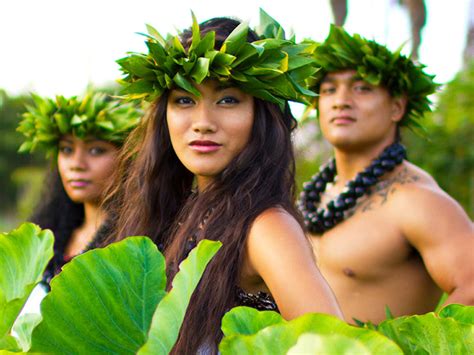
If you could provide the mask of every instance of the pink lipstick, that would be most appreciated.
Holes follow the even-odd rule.
[[[90,184],[91,182],[88,180],[83,180],[80,179],[76,180],[69,180],[68,183],[71,187],[76,188],[84,188]]]
[[[190,147],[194,150],[201,153],[207,153],[216,151],[220,149],[221,145],[215,142],[207,140],[195,140],[190,143]]]

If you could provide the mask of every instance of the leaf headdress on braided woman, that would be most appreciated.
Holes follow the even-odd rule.
[[[89,91],[83,98],[74,97],[67,98],[57,95],[55,99],[41,97],[32,93],[35,106],[27,106],[27,112],[23,114],[23,118],[17,129],[26,139],[18,151],[23,152],[32,152],[38,148],[45,150],[48,156],[53,156],[57,153],[59,141],[62,135],[71,134],[81,139],[91,136],[120,145],[125,139],[129,133],[138,123],[142,114],[141,108],[134,104],[121,102],[120,100],[112,99],[103,93]]]

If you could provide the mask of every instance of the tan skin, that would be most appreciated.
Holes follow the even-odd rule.
[[[83,252],[92,240],[97,230],[104,221],[106,217],[100,207],[101,199],[108,180],[112,174],[116,166],[118,152],[118,148],[109,142],[89,137],[83,140],[71,135],[64,135],[59,142],[58,167],[62,182],[67,194],[74,202],[84,204],[85,219],[82,225],[75,229],[67,244],[65,251],[66,258],[75,256]]]
[[[259,215],[252,225],[246,244],[246,255],[243,262],[240,285],[245,291],[254,293],[262,291],[271,293],[284,318],[291,319],[310,312],[328,313],[343,318],[332,292],[316,266],[310,247],[302,229],[294,218],[282,209],[272,208]],[[179,159],[195,175],[199,191],[204,189],[248,143],[254,119],[254,98],[235,87],[222,87],[215,81],[207,81],[195,86],[201,93],[201,97],[196,97],[186,91],[172,90],[168,99],[167,112],[167,119],[172,145]]]
[[[411,163],[405,161],[393,171],[383,176],[378,184],[372,188],[370,194],[361,198],[344,221],[320,236],[313,235],[312,240],[319,268],[335,292],[347,321],[353,323],[355,319],[377,323],[385,319],[385,305],[396,316],[425,313],[434,310],[443,290],[450,295],[445,304],[454,303],[474,305],[474,226],[460,206],[438,186],[431,176]],[[338,176],[336,182],[328,187],[323,196],[320,204],[324,205],[340,193],[347,182],[366,167],[383,149],[394,141],[397,123],[403,117],[406,101],[403,97],[392,98],[386,89],[370,85],[358,79],[353,69],[328,74],[321,86],[319,102],[320,123],[323,134],[334,147]]]

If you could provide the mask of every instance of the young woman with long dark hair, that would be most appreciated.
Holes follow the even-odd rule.
[[[215,18],[198,25],[194,23],[192,30],[183,32],[180,38],[163,47],[157,37],[149,42],[150,54],[146,56],[136,54],[119,61],[131,85],[125,90],[145,98],[143,87],[150,87],[150,95],[156,97],[141,127],[131,134],[135,137],[124,151],[117,179],[106,202],[115,217],[115,230],[108,242],[121,239],[130,235],[148,235],[165,251],[169,288],[180,263],[200,239],[220,240],[224,245],[208,266],[191,300],[174,353],[196,353],[199,349],[217,353],[217,345],[221,337],[220,324],[222,316],[233,306],[248,305],[261,309],[279,310],[285,318],[290,319],[308,312],[323,312],[341,316],[337,303],[329,287],[319,272],[303,230],[300,216],[295,209],[294,161],[291,134],[296,124],[286,101],[301,99],[303,81],[289,80],[286,75],[292,75],[291,69],[275,71],[275,76],[254,76],[258,68],[268,68],[275,58],[284,61],[285,53],[290,53],[289,63],[306,63],[305,69],[311,72],[311,62],[306,60],[302,48],[286,40],[269,38],[263,41],[243,24],[229,18]],[[149,85],[145,82],[160,76],[164,71],[173,82],[159,89],[160,80]],[[185,66],[194,60],[198,69]],[[141,61],[141,71],[132,66]],[[271,43],[277,52],[269,53]],[[221,65],[228,59],[229,66]]]
[[[74,97],[67,99],[59,95],[55,100],[33,96],[36,106],[28,108],[18,130],[24,134],[26,139],[20,150],[31,151],[37,148],[46,150],[51,159],[51,168],[47,175],[38,207],[34,211],[30,220],[43,228],[52,230],[55,236],[54,257],[46,269],[42,283],[47,288],[52,277],[59,272],[61,267],[74,256],[93,246],[96,232],[106,219],[105,211],[101,208],[102,197],[109,179],[116,167],[119,149],[128,134],[137,124],[142,112],[130,104],[123,105],[116,100],[112,100],[104,94],[91,92],[81,99]]]

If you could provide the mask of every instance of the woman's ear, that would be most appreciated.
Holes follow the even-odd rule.
[[[401,121],[405,114],[407,103],[407,99],[406,95],[399,95],[401,96],[393,97],[392,100],[392,113],[391,117],[392,121],[397,122]]]

